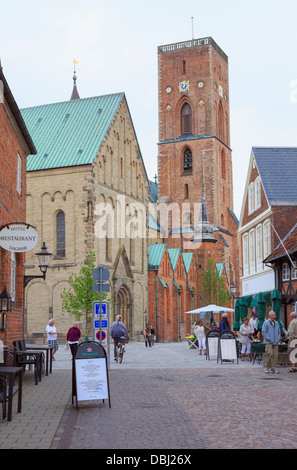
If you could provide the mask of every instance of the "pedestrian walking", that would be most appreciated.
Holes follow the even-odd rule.
[[[76,320],[73,324],[73,326],[68,330],[67,335],[67,340],[70,347],[73,358],[75,356],[79,341],[79,339],[81,336],[81,332],[79,328],[78,327],[78,323]]]
[[[49,347],[52,348],[52,360],[54,361],[56,360],[54,356],[59,347],[58,344],[57,336],[57,332],[54,319],[50,319],[49,322],[49,323],[46,328],[47,338],[47,342]]]
[[[291,364],[291,368],[287,371],[290,372],[297,372],[296,364],[297,362],[296,354],[292,353],[295,349],[297,353],[297,314],[293,311],[290,316],[291,320],[289,325],[288,332],[287,331],[289,341],[288,346],[288,353]]]
[[[281,333],[279,325],[275,320],[276,315],[274,311],[270,311],[268,315],[270,317],[263,323],[262,330],[262,334],[264,339],[265,347],[266,358],[264,366],[264,372],[267,373],[271,372],[276,374],[280,373],[276,369],[277,362],[278,358],[278,344],[281,337]]]
[[[153,327],[151,325],[150,330],[150,335],[151,345],[154,346],[155,340],[155,331]]]
[[[204,352],[204,355],[206,355],[206,333],[205,328],[203,324],[202,320],[197,321],[199,322],[194,322],[193,327],[193,331],[197,339],[198,343],[198,347],[200,352],[199,354],[202,355],[202,348]]]
[[[151,347],[150,332],[150,328],[146,328],[144,331],[145,346],[147,347],[149,343],[149,347]]]
[[[219,331],[221,332],[227,330],[227,331],[231,331],[230,325],[227,317],[227,313],[224,313],[222,316],[222,318],[219,324]]]
[[[241,351],[242,357],[242,361],[244,361],[245,355],[247,352],[247,358],[250,359],[251,346],[252,342],[253,334],[254,329],[252,325],[249,324],[249,319],[244,317],[243,322],[243,323],[240,327],[239,334],[240,332],[240,342],[242,346]]]

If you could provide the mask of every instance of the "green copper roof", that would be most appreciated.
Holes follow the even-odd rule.
[[[150,267],[150,266],[154,266],[159,267],[163,257],[164,251],[166,247],[166,244],[152,244],[150,245],[149,246],[149,269]]]
[[[114,94],[51,104],[22,109],[21,113],[30,134],[37,150],[37,155],[27,157],[27,171],[32,171],[89,164],[93,164],[95,158],[125,93]]]
[[[177,263],[179,255],[181,251],[182,250],[178,248],[174,248],[172,249],[168,249],[168,253],[171,263],[173,271],[175,271],[175,270]]]
[[[182,255],[185,267],[186,273],[188,274],[192,260],[193,256],[193,253],[191,252],[189,253],[182,253]]]

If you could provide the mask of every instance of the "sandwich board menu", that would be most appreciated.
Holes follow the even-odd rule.
[[[230,331],[223,331],[220,333],[219,350],[219,356],[217,356],[221,359],[221,363],[224,361],[237,361],[238,364],[238,356],[236,344],[236,339],[234,333]]]
[[[72,401],[74,396],[76,397],[76,408],[78,408],[78,401],[85,401],[105,399],[109,399],[109,407],[111,407],[110,403],[109,382],[106,351],[103,346],[94,341],[87,341],[79,345],[73,360],[73,378]]]

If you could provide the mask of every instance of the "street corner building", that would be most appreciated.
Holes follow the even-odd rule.
[[[35,157],[36,150],[27,128],[0,65],[0,184],[0,225],[1,229],[10,224],[26,222],[26,161],[29,154]],[[11,299],[11,310],[7,315],[5,324],[2,323],[2,311],[1,316],[0,335],[10,342],[23,336],[23,284],[25,253],[16,253],[0,247],[0,295],[5,288]]]
[[[288,326],[291,312],[297,300],[296,289],[296,282],[297,274],[294,266],[291,262],[296,260],[294,240],[296,235],[295,227],[297,215],[297,197],[296,182],[297,160],[297,147],[252,147],[240,217],[239,230],[239,239],[241,255],[241,291],[248,307],[258,309],[258,296],[261,292],[265,298],[266,312],[272,307],[274,294],[278,290],[281,301],[279,317],[286,329]],[[287,253],[291,253],[291,260]]]
[[[36,226],[53,255],[45,283],[33,279],[26,288],[26,336],[43,336],[49,318],[55,318],[58,330],[65,333],[73,321],[67,314],[62,315],[62,305],[61,294],[64,288],[68,288],[67,280],[72,273],[78,273],[89,252],[96,251],[96,265],[103,265],[110,270],[111,294],[111,321],[120,313],[132,338],[143,330],[143,315],[147,307],[147,282],[148,276],[147,261],[147,213],[150,187],[125,95],[120,93],[80,99],[75,78],[73,93],[69,101],[22,109],[22,116],[31,134],[37,149],[37,155],[28,157],[27,170],[27,221]],[[32,253],[28,253],[26,260],[26,275],[34,274],[38,268]],[[145,218],[143,236],[134,236],[140,215]]]

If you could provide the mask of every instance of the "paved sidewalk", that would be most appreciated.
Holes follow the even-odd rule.
[[[262,448],[297,448],[297,426],[292,416],[292,408],[295,401],[297,374],[288,374],[285,368],[279,368],[280,374],[263,374],[263,366],[246,362],[218,364],[216,360],[207,361],[204,356],[199,356],[197,350],[188,349],[186,342],[165,344],[157,344],[151,348],[145,348],[144,343],[131,343],[127,345],[123,363],[119,365],[111,360],[110,383],[111,409],[106,401],[81,403],[78,412],[71,403],[71,386],[72,364],[70,351],[64,351],[61,346],[56,355],[57,360],[53,364],[53,373],[47,377],[43,376],[41,383],[35,386],[31,371],[24,374],[23,407],[21,415],[16,413],[17,396],[15,396],[12,422],[0,422],[0,449],[36,448],[40,449],[169,449]],[[120,424],[121,432],[115,432],[115,423]]]

